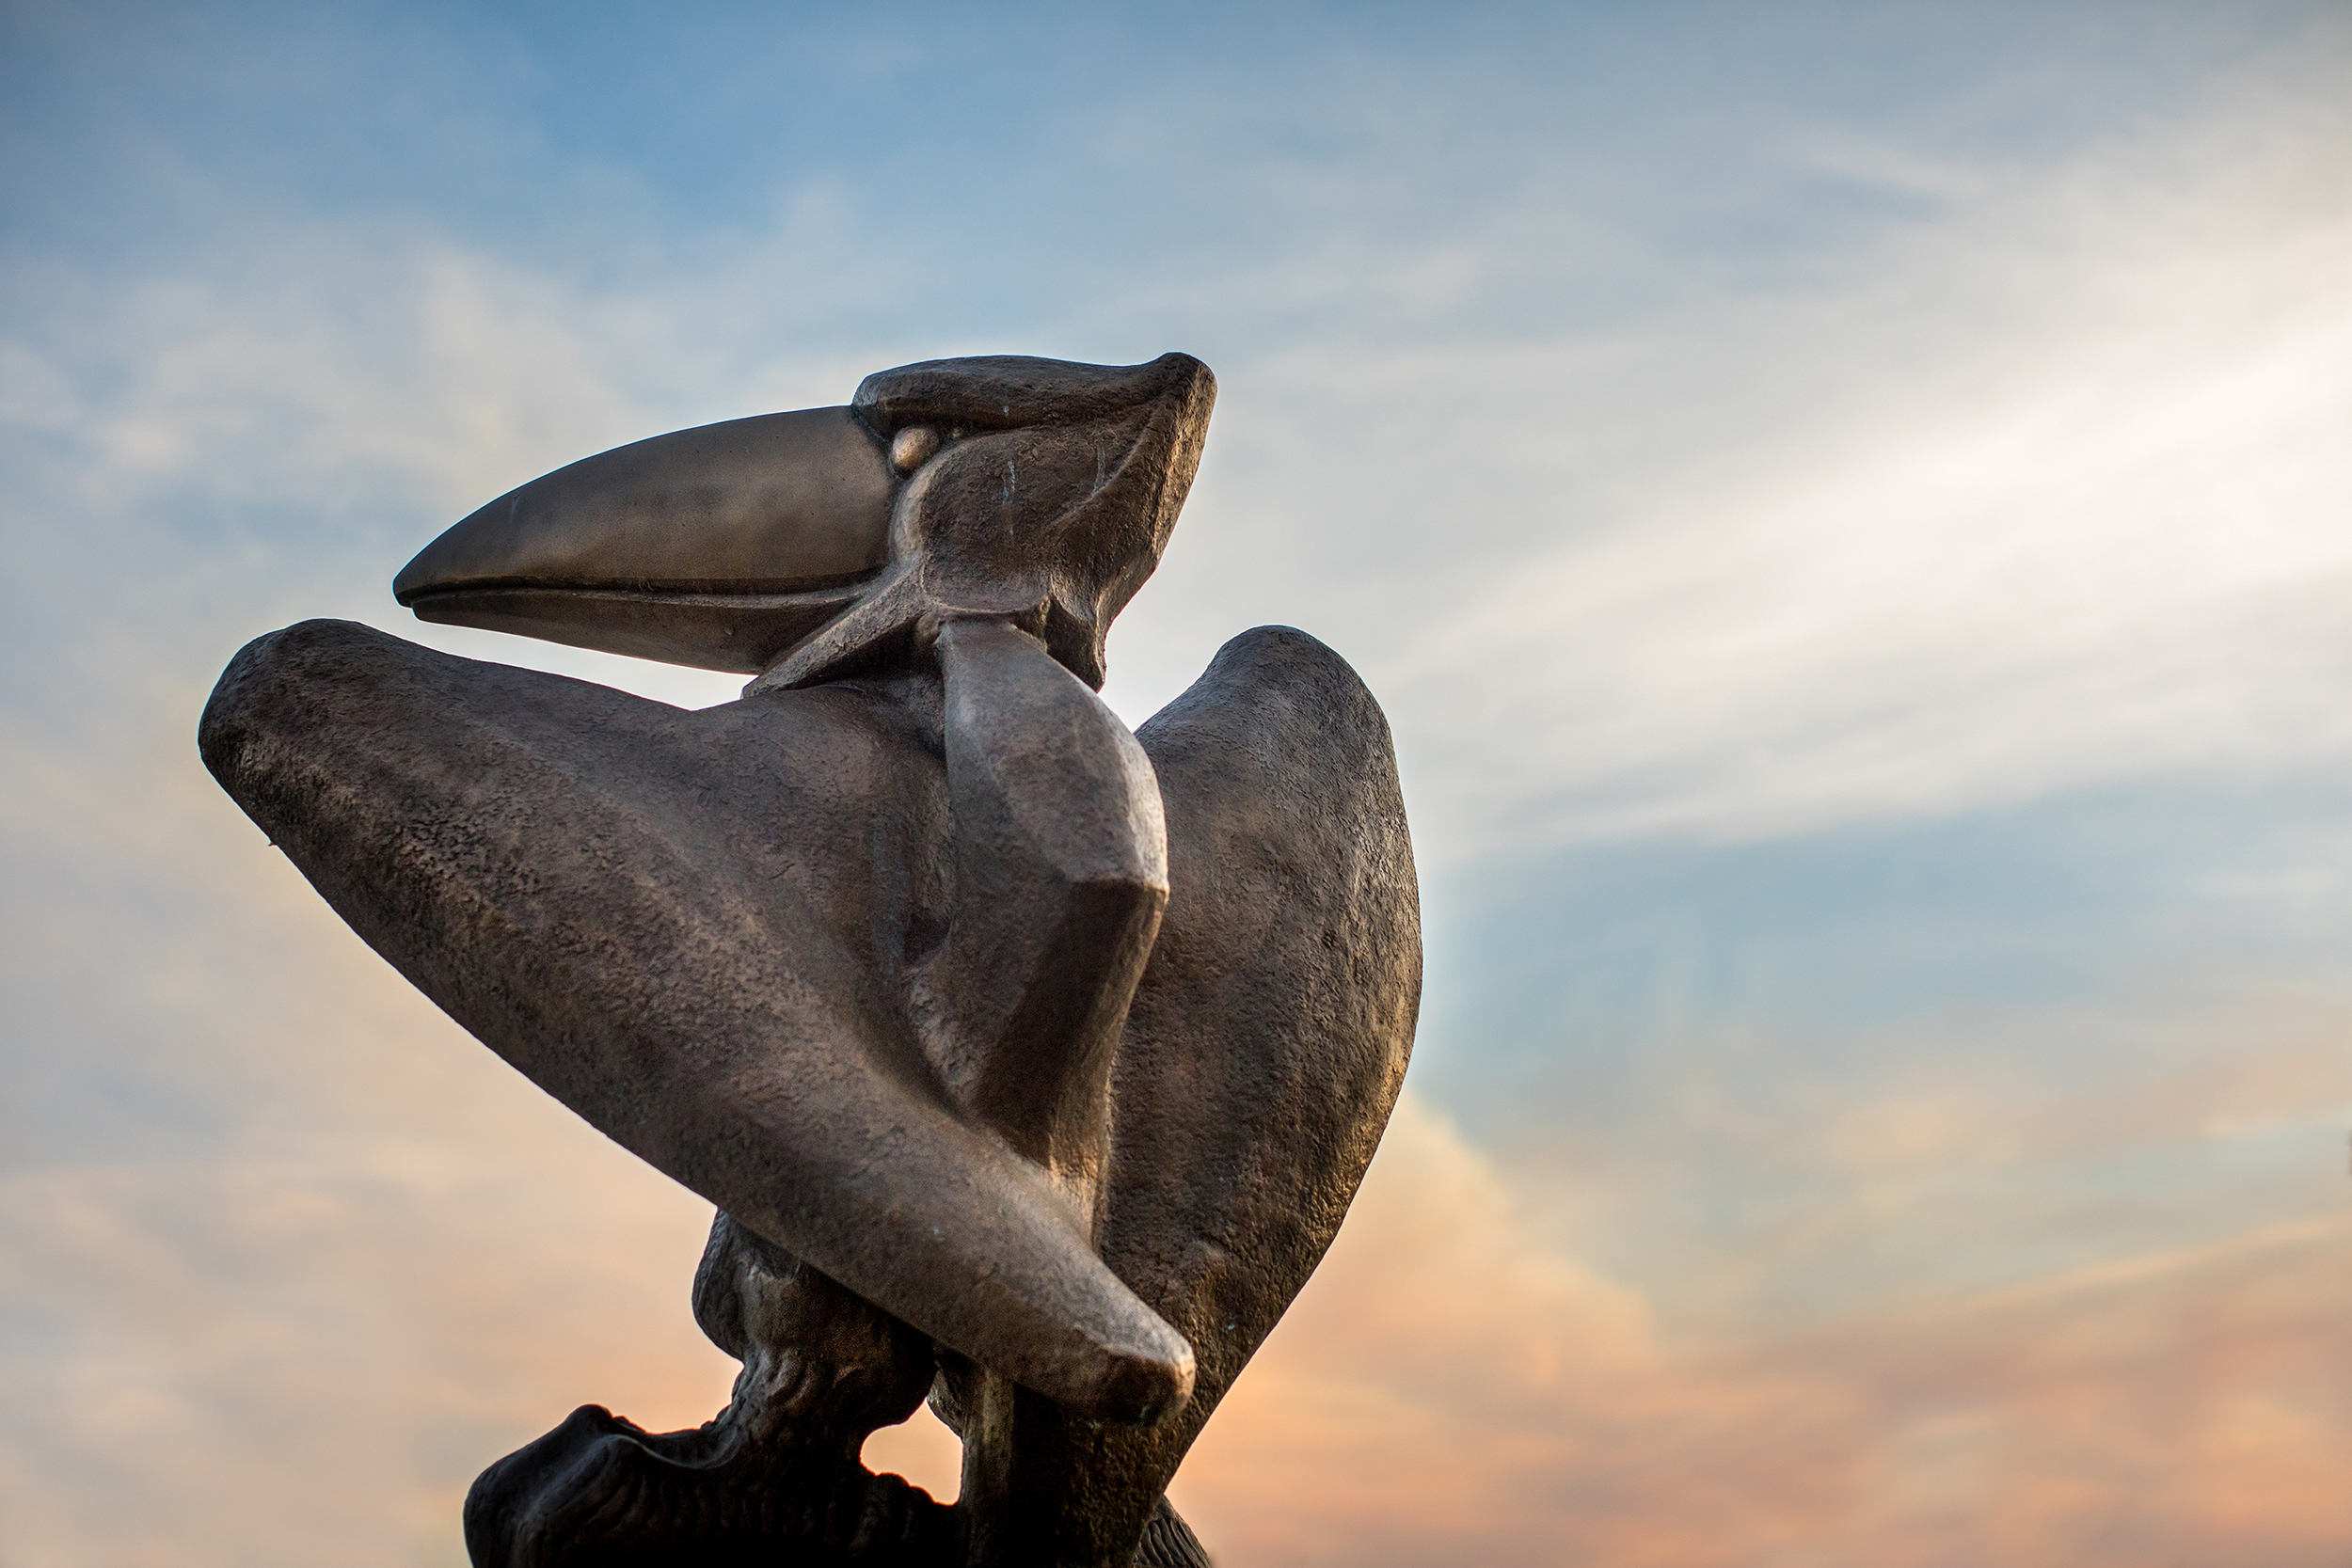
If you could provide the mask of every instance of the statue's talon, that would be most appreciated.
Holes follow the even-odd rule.
[[[469,1494],[465,1510],[466,1541],[475,1568],[663,1568],[690,1558],[697,1568],[755,1562],[871,1564],[878,1568],[937,1568],[953,1560],[960,1531],[955,1511],[895,1475],[878,1475],[784,1433],[778,1442],[709,1441],[712,1427],[655,1435],[596,1405],[580,1407],[558,1428],[485,1471]]]
[[[960,1536],[956,1513],[898,1477],[866,1471],[856,1456],[871,1431],[905,1419],[922,1401],[934,1373],[929,1339],[720,1212],[694,1285],[696,1314],[715,1341],[744,1363],[727,1410],[700,1429],[656,1434],[593,1404],[484,1473],[468,1497],[465,1532],[475,1568],[657,1568],[691,1552],[695,1568],[713,1568],[737,1557],[771,1563],[788,1547],[796,1563],[947,1564]]]

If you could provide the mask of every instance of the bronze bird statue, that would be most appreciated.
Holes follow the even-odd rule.
[[[199,746],[215,778],[364,939],[471,1033],[600,1130],[720,1208],[693,1291],[697,1320],[744,1367],[726,1412],[695,1432],[652,1434],[594,1405],[485,1473],[467,1502],[467,1544],[479,1568],[734,1562],[1067,1565],[1206,1562],[1162,1495],[1188,1446],[1336,1234],[1401,1085],[1417,1013],[1422,957],[1414,869],[1386,720],[1347,664],[1303,632],[1262,627],[1229,641],[1195,686],[1133,734],[1098,699],[1108,626],[1158,563],[1197,467],[1216,390],[1205,365],[1175,354],[1120,368],[1002,356],[925,362],[868,376],[850,405],[734,420],[619,447],[529,483],[457,523],[398,574],[395,595],[420,616],[755,676],[739,701],[691,712],[580,681],[439,654],[349,623],[308,622],[253,641],[227,668],[203,715]],[[864,1438],[929,1398],[965,1445],[962,1496],[952,1508],[858,1463]]]

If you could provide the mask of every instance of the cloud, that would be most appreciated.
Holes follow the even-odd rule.
[[[2352,738],[2329,695],[2351,648],[2335,610],[2352,575],[2352,460],[2339,436],[2352,411],[2352,211],[2334,174],[2352,141],[2352,123],[2312,79],[2270,75],[2053,165],[1976,166],[1924,214],[1781,277],[1594,329],[1525,331],[1354,348],[1297,344],[1242,368],[1194,531],[1167,567],[1184,612],[1277,616],[1306,582],[1323,585],[1305,605],[1391,703],[1437,855],[1628,833],[1755,836],[1981,808],[2130,779],[2254,777],[2344,766]]]
[[[1511,341],[1276,344],[1222,364],[1227,397],[1201,488],[1165,569],[1117,634],[1112,698],[1137,719],[1195,675],[1220,639],[1252,621],[1292,621],[1326,635],[1371,676],[1396,717],[1424,846],[1441,863],[1513,844],[1661,832],[1745,836],[1971,809],[2150,775],[2244,776],[2342,766],[2352,740],[2328,696],[2341,663],[2352,468],[2334,435],[2352,413],[2352,215],[2318,179],[2352,140],[2341,120],[2231,106],[2049,173],[2012,174],[1812,283],[1735,293],[1658,322]],[[760,407],[838,400],[872,362],[837,345],[794,353],[762,280],[820,273],[824,245],[789,228],[715,272],[660,286],[592,288],[408,229],[288,233],[270,276],[157,278],[122,296],[59,286],[61,341],[9,344],[20,431],[38,434],[60,504],[101,530],[25,540],[53,578],[87,572],[87,555],[160,547],[199,575],[234,563],[283,608],[353,613],[483,655],[565,669],[696,702],[723,699],[730,683],[518,643],[421,631],[385,600],[383,577],[438,527],[523,477],[650,430]],[[189,607],[178,575],[127,584],[149,628],[229,608],[225,584]],[[766,351],[696,352],[699,320],[736,299]],[[41,617],[30,650],[76,645]]]
[[[2167,119],[2114,132],[2060,161],[1931,154],[1850,126],[1775,130],[1772,167],[1904,193],[1905,215],[1832,236],[1756,276],[1694,265],[1695,285],[1597,317],[1558,305],[1581,278],[1644,276],[1673,204],[1595,211],[1532,192],[1583,166],[1556,150],[1520,153],[1509,196],[1435,226],[1379,182],[1328,168],[1317,223],[1269,228],[1264,256],[1210,277],[1144,272],[1122,316],[1215,355],[1226,393],[1200,488],[1167,564],[1115,638],[1112,700],[1138,720],[1190,681],[1224,637],[1252,622],[1295,622],[1325,636],[1366,672],[1395,715],[1424,852],[1445,863],[1511,846],[1645,833],[1751,836],[1966,810],[2147,776],[2256,776],[2344,766],[2352,737],[2329,697],[2341,663],[2352,466],[2336,436],[2352,410],[2352,211],[2334,178],[2352,132],[2317,61],[2342,57],[2344,37],[2321,29],[2295,59],[2262,57]],[[448,645],[708,703],[730,683],[499,640],[420,631],[385,600],[383,577],[438,527],[524,477],[647,431],[762,408],[832,401],[891,358],[1002,345],[876,335],[891,297],[925,288],[873,211],[815,181],[779,199],[771,224],[657,266],[606,276],[504,253],[413,217],[253,218],[124,286],[52,257],[15,269],[12,403],[40,505],[86,519],[71,538],[24,528],[55,576],[155,546],[188,573],[241,562],[236,605],[352,612]],[[1035,334],[1104,338],[1104,300],[1085,292]],[[128,583],[152,636],[191,612],[154,578]],[[24,641],[36,657],[74,641],[38,613]],[[1438,152],[1407,184],[1440,205]],[[201,608],[225,626],[225,585]]]
[[[456,1510],[472,1473],[591,1399],[611,1402],[657,1425],[693,1425],[723,1404],[733,1363],[699,1339],[685,1302],[708,1208],[610,1151],[590,1149],[536,1106],[511,1103],[521,1136],[502,1150],[344,1132],[329,1154],[49,1168],[0,1179],[7,1291],[18,1303],[8,1376],[14,1393],[0,1450],[0,1491],[9,1520],[7,1560],[46,1564],[372,1563],[458,1562]]]
[[[1334,1252],[1205,1434],[1173,1493],[1222,1561],[1237,1565],[1595,1561],[1674,1568],[1804,1563],[1919,1568],[2179,1560],[2332,1564],[2352,1534],[2342,1478],[2352,1465],[2352,1278],[2344,1268],[2352,1218],[2343,1212],[2039,1280],[2032,1288],[1849,1317],[1804,1333],[1689,1338],[1663,1331],[1642,1295],[1546,1245],[1510,1185],[1440,1120],[1408,1099]]]
[[[2348,1536],[2340,1479],[2352,1456],[2349,1220],[2339,1213],[2043,1276],[2027,1285],[1732,1336],[1673,1331],[1644,1293],[1549,1242],[1536,1198],[1409,1095],[1339,1244],[1195,1450],[1175,1495],[1228,1565],[1593,1560],[1655,1565],[2082,1563],[2171,1550],[2287,1565],[2328,1562]],[[722,1402],[729,1365],[695,1334],[683,1300],[706,1210],[569,1119],[420,1006],[405,1028],[342,1037],[347,1056],[424,1052],[437,1059],[377,1128],[317,1128],[310,1153],[34,1170],[0,1184],[10,1294],[40,1276],[46,1314],[16,1324],[12,1403],[0,1467],[15,1560],[40,1563],[455,1562],[454,1505],[472,1471],[591,1398],[656,1425],[691,1424]],[[319,976],[329,990],[365,978],[357,970]]]

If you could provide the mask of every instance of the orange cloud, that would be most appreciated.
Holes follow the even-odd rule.
[[[1677,1568],[1765,1564],[2038,1568],[2139,1560],[2341,1564],[2352,1534],[2352,1216],[2304,1221],[2212,1246],[2093,1269],[1931,1312],[1858,1318],[1827,1330],[1740,1344],[1676,1341],[1662,1335],[1639,1296],[1535,1243],[1493,1167],[1434,1116],[1408,1100],[1334,1254],[1204,1436],[1175,1492],[1226,1567],[1586,1562]]]

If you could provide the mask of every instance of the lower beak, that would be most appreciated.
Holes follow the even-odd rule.
[[[424,621],[498,630],[673,663],[755,673],[848,608],[884,563],[895,478],[881,442],[843,406],[768,415],[672,433],[594,455],[534,480],[475,512],[433,541],[394,579],[394,595]]]

